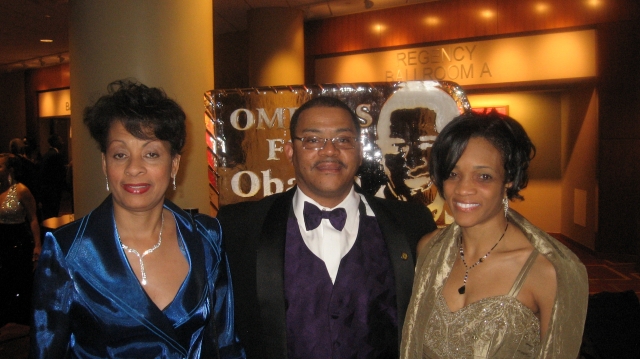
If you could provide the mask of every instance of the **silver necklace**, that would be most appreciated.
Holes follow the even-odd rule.
[[[146,255],[150,254],[158,248],[160,247],[162,240],[162,233],[164,225],[164,210],[161,215],[161,226],[159,234],[159,239],[157,243],[151,248],[144,251],[141,256],[138,251],[123,244],[118,234],[118,236],[122,249],[127,252],[135,254],[138,258],[140,263],[141,273],[141,285],[146,285],[147,284],[145,268],[144,267],[143,259]]]
[[[462,236],[460,237],[459,248],[460,255],[463,263],[466,269],[463,284],[458,290],[458,294],[464,294],[466,290],[466,283],[468,278],[468,274],[470,270],[485,260],[500,242],[503,238],[505,234],[509,224],[507,220],[507,224],[503,233],[499,239],[487,253],[479,259],[479,260],[469,267],[466,263],[463,250],[462,243]]]

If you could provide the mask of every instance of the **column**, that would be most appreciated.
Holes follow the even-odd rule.
[[[178,191],[169,190],[166,195],[180,207],[199,208],[200,212],[206,213],[210,212],[208,189],[203,96],[204,92],[213,89],[213,0],[176,1],[172,0],[77,0],[71,2],[70,19],[71,120],[73,131],[74,175],[74,193],[76,218],[86,214],[102,202],[106,196],[105,177],[101,168],[101,154],[82,122],[83,109],[107,91],[107,85],[116,79],[134,78],[150,87],[160,87],[183,107],[187,115],[187,143],[183,151],[180,169],[177,178]]]

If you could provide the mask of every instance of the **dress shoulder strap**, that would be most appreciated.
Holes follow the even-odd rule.
[[[528,274],[536,259],[539,253],[537,249],[534,248],[521,270],[516,279],[511,289],[508,294],[508,296],[516,297],[519,293],[520,290],[526,279]]]
[[[17,184],[13,183],[9,188],[7,192],[7,194],[3,203],[3,205],[12,201],[18,201],[17,192]]]

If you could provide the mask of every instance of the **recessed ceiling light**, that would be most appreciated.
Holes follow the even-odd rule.
[[[493,11],[489,10],[483,10],[485,11],[481,11],[480,15],[485,18],[489,19],[494,17],[494,15]]]
[[[51,43],[54,41],[51,39],[40,39],[40,42],[47,43]]]
[[[589,6],[593,7],[597,7],[601,5],[601,1],[599,0],[588,0],[587,3]]]
[[[549,5],[546,3],[541,3],[543,2],[535,4],[535,8],[536,12],[541,13],[546,13],[549,9]]]
[[[386,26],[382,24],[374,24],[373,27],[374,32],[379,33],[384,32],[382,31],[386,30]]]
[[[424,20],[427,25],[431,25],[432,26],[437,25],[440,23],[440,19],[436,17],[431,16],[429,17],[428,17]]]

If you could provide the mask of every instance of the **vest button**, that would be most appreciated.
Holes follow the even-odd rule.
[[[406,261],[408,258],[408,254],[406,252],[402,252],[401,257],[401,259]]]

